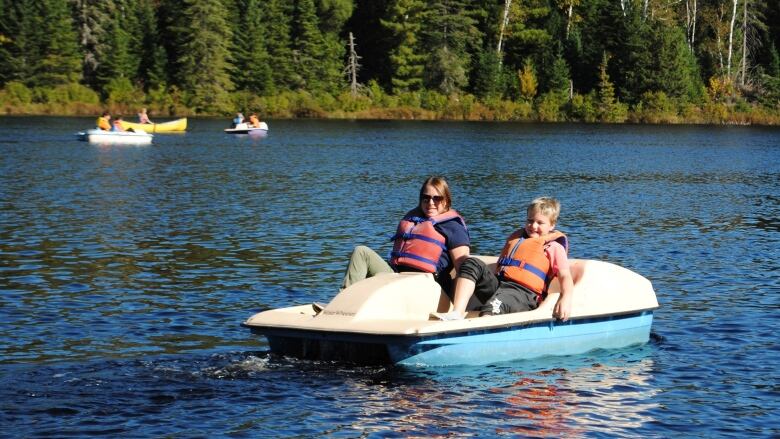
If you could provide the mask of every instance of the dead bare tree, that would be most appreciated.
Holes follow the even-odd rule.
[[[349,54],[348,63],[345,69],[345,73],[348,77],[350,82],[350,89],[352,98],[357,97],[361,85],[357,81],[357,74],[361,66],[359,63],[360,56],[357,55],[355,48],[356,46],[352,32],[349,32]]]

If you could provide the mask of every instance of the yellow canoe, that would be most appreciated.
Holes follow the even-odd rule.
[[[134,130],[142,130],[148,133],[159,133],[182,132],[186,131],[187,123],[187,117],[161,123],[142,124],[124,121],[121,122],[124,129],[127,130],[131,128]]]

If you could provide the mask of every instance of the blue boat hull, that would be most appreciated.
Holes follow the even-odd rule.
[[[642,344],[648,342],[653,316],[652,309],[630,314],[571,320],[567,322],[552,321],[505,327],[421,336],[379,335],[344,332],[329,332],[274,328],[252,328],[253,332],[265,335],[268,340],[272,351],[279,354],[311,359],[349,361],[361,364],[392,364],[433,366],[456,365],[481,365],[499,362],[534,358],[544,356],[581,354],[596,349],[610,349]]]

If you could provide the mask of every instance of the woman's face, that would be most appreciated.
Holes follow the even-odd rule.
[[[420,207],[424,214],[429,217],[435,216],[440,214],[446,212],[446,209],[444,197],[433,185],[426,185],[420,197]]]

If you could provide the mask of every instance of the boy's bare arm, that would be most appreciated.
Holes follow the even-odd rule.
[[[559,270],[558,274],[557,274],[561,288],[561,292],[553,310],[553,316],[563,321],[567,321],[571,313],[573,291],[573,280],[570,269]]]

